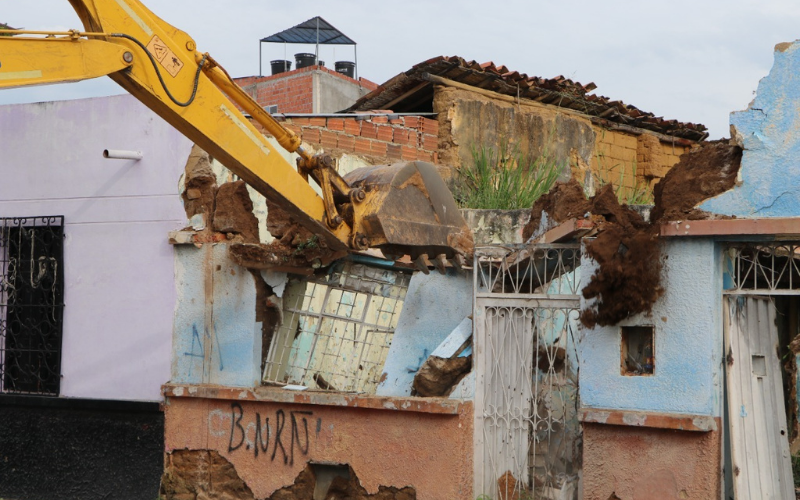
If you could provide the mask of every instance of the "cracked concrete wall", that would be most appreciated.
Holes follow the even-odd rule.
[[[370,493],[376,493],[380,486],[413,487],[419,500],[472,499],[473,454],[472,449],[473,410],[471,402],[464,402],[457,414],[435,414],[403,410],[357,408],[258,401],[168,397],[165,410],[165,451],[182,450],[215,450],[233,465],[238,475],[252,491],[255,498],[264,499],[280,488],[292,484],[308,462],[350,465],[357,474],[362,486]]]
[[[800,104],[800,81],[796,76],[800,71],[800,40],[792,43],[781,43],[775,47],[774,64],[769,74],[760,81],[755,98],[745,110],[731,113],[730,123],[733,137],[744,149],[737,186],[725,193],[700,205],[701,209],[720,214],[733,215],[740,217],[787,217],[800,215],[800,115],[797,111]]]

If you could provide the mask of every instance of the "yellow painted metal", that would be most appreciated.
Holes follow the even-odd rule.
[[[107,75],[254,188],[287,211],[295,221],[319,236],[332,251],[344,253],[349,248],[362,249],[368,246],[385,246],[408,253],[452,256],[471,252],[471,235],[458,213],[451,195],[437,175],[438,183],[431,183],[435,166],[394,168],[395,176],[382,167],[383,176],[363,176],[356,191],[326,162],[302,149],[299,137],[280,124],[234,83],[228,74],[209,55],[198,52],[192,37],[158,17],[137,0],[69,0],[87,31],[33,32],[50,36],[44,39],[33,39],[16,30],[13,37],[0,37],[0,87],[66,82]],[[239,108],[248,114],[287,150],[299,154],[305,161],[304,170],[299,173],[279,154]],[[322,185],[326,201],[316,194],[305,178],[309,173]],[[414,172],[421,173],[408,182],[398,182]],[[397,212],[423,215],[411,217],[394,216]],[[386,185],[372,185],[368,179],[380,180]],[[414,211],[404,205],[413,197]],[[338,209],[347,211],[349,216],[339,217]]]
[[[127,49],[123,46],[98,40],[59,38],[38,38],[0,37],[0,87],[6,88],[76,81],[103,76],[122,70],[130,65],[122,58]]]

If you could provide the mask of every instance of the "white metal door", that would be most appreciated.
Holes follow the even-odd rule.
[[[782,500],[795,498],[791,466],[778,346],[775,306],[769,298],[750,295],[732,295],[725,298],[725,340],[729,420],[734,489],[737,500]]]
[[[476,374],[475,427],[475,496],[496,500],[543,499],[571,500],[577,497],[582,441],[580,424],[577,418],[578,366],[575,342],[578,317],[580,283],[576,269],[580,257],[578,245],[531,246],[527,251],[531,257],[521,265],[514,264],[514,253],[502,248],[476,250],[476,295],[474,325],[475,331],[474,347]]]

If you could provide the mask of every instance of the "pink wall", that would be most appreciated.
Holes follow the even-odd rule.
[[[463,402],[457,414],[434,414],[399,409],[367,409],[348,406],[334,406],[228,399],[209,399],[185,397],[167,397],[166,411],[165,446],[168,453],[175,449],[216,450],[234,465],[239,475],[254,493],[255,498],[265,498],[281,487],[291,485],[308,461],[347,464],[352,467],[364,488],[370,493],[376,493],[379,486],[414,487],[419,500],[472,499],[472,402]],[[256,416],[261,418],[262,436],[266,436],[265,424],[268,417],[271,437],[265,453],[256,439]],[[286,452],[276,446],[277,426],[282,419],[281,443]],[[397,408],[403,407],[398,400]]]
[[[4,153],[0,169],[0,217],[40,215],[65,215],[65,301],[63,335],[61,396],[131,400],[161,400],[160,387],[169,380],[172,321],[175,300],[173,251],[167,243],[167,232],[184,226],[185,217],[177,185],[192,143],[129,95],[59,102],[0,106],[0,150]],[[103,159],[103,149],[142,150],[145,157],[140,161]]]
[[[584,423],[583,450],[583,488],[585,500],[605,500],[616,497],[622,500],[719,499],[720,495],[721,456],[720,431],[700,432]],[[717,429],[721,428],[720,419],[716,419]]]

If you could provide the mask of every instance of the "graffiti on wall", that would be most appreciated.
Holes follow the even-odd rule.
[[[322,418],[313,419],[313,411],[306,411],[277,409],[274,413],[264,416],[259,412],[246,412],[240,403],[232,401],[229,413],[219,408],[209,412],[209,432],[216,437],[228,436],[228,454],[243,451],[252,452],[256,458],[263,457],[272,462],[278,461],[286,465],[293,465],[296,455],[308,456],[312,434],[316,438],[319,434],[322,424]]]

